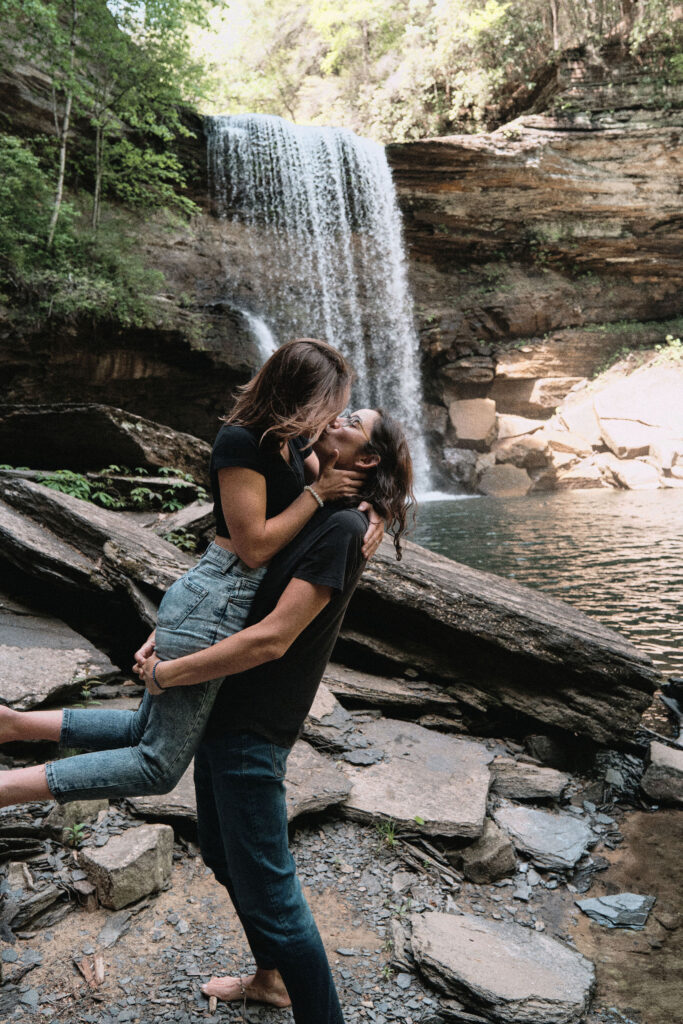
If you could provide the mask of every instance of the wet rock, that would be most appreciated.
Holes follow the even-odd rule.
[[[343,806],[343,813],[357,820],[389,819],[433,835],[478,837],[483,831],[490,777],[488,767],[492,755],[483,744],[453,736],[440,734],[409,722],[382,719],[360,727],[372,747],[380,747],[385,753],[385,761],[363,769],[344,764],[343,770],[353,786]]]
[[[658,801],[683,805],[683,750],[677,750],[655,741],[650,744],[650,762],[643,776],[641,784],[644,792],[651,798]]]
[[[488,467],[483,472],[478,483],[478,489],[480,493],[496,497],[510,497],[526,495],[531,490],[532,482],[526,470],[512,465],[501,464]]]
[[[457,437],[457,446],[469,449],[484,450],[488,448],[495,437],[496,431],[496,411],[495,402],[489,398],[460,400],[452,402],[449,407],[449,416]]]
[[[7,405],[0,407],[0,449],[3,453],[3,460],[13,465],[27,465],[40,469],[98,470],[113,464],[151,469],[173,467],[202,481],[207,477],[210,452],[210,446],[203,440],[123,410],[100,404],[56,404],[52,405]],[[45,444],[46,435],[50,437],[50,445]]]
[[[567,745],[555,737],[548,736],[544,734],[530,734],[524,738],[524,744],[529,754],[547,766],[560,770],[568,766],[570,759]]]
[[[552,799],[559,800],[570,781],[570,776],[550,768],[531,764],[499,756],[494,758],[490,767],[492,775],[492,792],[514,800]]]
[[[578,1021],[587,1010],[595,979],[593,966],[587,959],[555,940],[519,925],[484,919],[480,916],[428,913],[412,916],[412,949],[421,969],[439,990],[458,996],[468,1008],[504,1024],[567,1024]]]
[[[655,897],[630,893],[622,893],[575,901],[577,906],[594,921],[601,925],[611,928],[627,928],[633,930],[642,930],[645,926],[650,912],[655,902]]]
[[[2,679],[2,698],[16,710],[30,710],[46,702],[77,691],[86,683],[113,678],[120,673],[110,660],[87,640],[57,618],[34,610],[4,594],[0,594],[0,675]]]
[[[514,873],[516,862],[514,847],[510,840],[496,825],[490,818],[485,819],[483,834],[473,843],[457,853],[450,854],[448,859],[460,867],[468,880],[480,884],[493,882]]]
[[[520,806],[505,801],[493,813],[494,820],[510,837],[516,848],[529,855],[538,866],[554,869],[572,868],[597,837],[586,823],[572,815],[562,812],[557,813]]]
[[[170,879],[172,863],[173,843],[173,831],[170,826],[161,824],[150,824],[127,830],[121,835],[112,836],[103,847],[83,849],[78,856],[81,865],[96,888],[99,900],[105,906],[118,910],[153,892],[160,891]]]
[[[289,822],[303,814],[322,810],[342,802],[350,792],[350,785],[344,774],[330,758],[326,757],[304,741],[298,741],[292,749],[287,762],[286,787],[287,814]]]

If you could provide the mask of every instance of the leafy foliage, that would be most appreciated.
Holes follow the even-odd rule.
[[[220,51],[221,59],[214,72],[213,109],[219,112],[253,111],[283,115],[301,123],[343,124],[382,141],[411,139],[457,131],[475,131],[484,126],[497,99],[520,88],[531,90],[534,71],[558,51],[571,47],[595,48],[609,39],[618,39],[635,51],[658,41],[663,75],[673,80],[683,69],[673,41],[682,25],[671,18],[668,0],[589,0],[581,5],[572,0],[307,0],[241,0],[234,18],[205,37],[204,45]]]
[[[189,25],[204,23],[208,0],[79,0],[0,0],[0,59],[6,67],[24,60],[34,61],[47,76],[51,87],[54,136],[22,140],[0,135],[0,278],[10,294],[40,317],[82,315],[119,319],[123,324],[142,323],[155,311],[149,297],[162,286],[162,275],[147,271],[136,251],[125,217],[115,216],[103,206],[108,199],[142,211],[170,209],[187,216],[197,211],[186,193],[186,171],[173,147],[177,140],[190,134],[183,122],[183,103],[198,100],[203,70],[190,52]]]

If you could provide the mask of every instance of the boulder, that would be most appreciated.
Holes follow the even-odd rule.
[[[64,841],[66,832],[75,825],[94,821],[101,812],[108,809],[110,802],[106,799],[95,799],[93,800],[83,800],[69,801],[63,804],[56,804],[45,818],[45,824],[56,836],[60,841]]]
[[[611,468],[614,476],[619,485],[630,490],[649,490],[658,489],[660,485],[659,474],[655,466],[642,461],[624,460]]]
[[[105,906],[117,910],[165,887],[170,880],[172,864],[173,842],[173,830],[169,825],[151,824],[128,829],[121,834],[112,836],[103,847],[89,847],[79,851],[79,862],[96,888],[99,901]]]
[[[382,762],[363,768],[343,764],[343,769],[352,787],[342,809],[346,815],[357,820],[390,820],[431,835],[478,837],[483,831],[490,777],[487,765],[493,757],[483,744],[453,736],[440,734],[409,722],[380,719],[362,726],[360,730],[372,746],[381,750],[384,756]]]
[[[546,420],[534,419],[508,414],[498,414],[496,418],[497,426],[497,435],[499,442],[509,438],[514,438],[527,435],[531,435],[545,427]]]
[[[519,761],[497,755],[491,763],[492,784],[491,790],[498,795],[514,800],[559,799],[571,780],[569,775],[551,768]]]
[[[408,669],[445,687],[471,721],[485,722],[513,712],[528,720],[591,737],[601,744],[631,746],[636,728],[660,677],[649,658],[621,636],[563,602],[504,578],[475,570],[407,542],[403,559],[399,563],[387,538],[367,566],[349,607],[335,658],[360,666],[364,663],[377,673],[403,675]],[[537,726],[526,731],[546,731]]]
[[[196,480],[208,483],[210,447],[205,441],[123,410],[100,404],[54,404],[50,405],[0,405],[0,449],[3,453],[3,460],[13,465],[26,465],[39,469],[53,469],[66,468],[77,471],[98,470],[113,464],[154,470],[163,467],[171,467],[192,475]]]
[[[495,465],[485,469],[478,482],[478,491],[483,494],[496,497],[513,497],[526,495],[531,490],[532,482],[526,470],[518,468],[513,465]]]
[[[535,864],[541,867],[557,870],[572,868],[583,855],[589,846],[595,843],[597,837],[586,823],[575,816],[564,812],[552,812],[524,807],[504,801],[493,813],[494,820],[510,837],[516,848],[529,856]]]
[[[18,710],[28,710],[77,692],[86,684],[107,680],[119,674],[118,670],[106,656],[95,648],[91,643],[60,620],[12,599],[5,594],[0,594],[0,675],[2,679],[2,698],[12,707]]]
[[[587,1011],[595,980],[594,966],[583,956],[554,939],[516,924],[490,920],[470,914],[448,914],[435,912],[411,916],[413,953],[421,969],[440,991],[455,995],[471,1009],[501,1024],[572,1024],[579,1021]]]
[[[562,402],[573,388],[582,382],[582,378],[561,376],[555,377],[549,375],[543,378],[523,378],[524,369],[520,368],[518,372],[521,376],[505,377],[497,375],[489,392],[490,398],[495,401],[498,409],[503,413],[517,415],[527,418],[539,418],[548,417]]]
[[[476,481],[477,454],[474,450],[446,447],[443,451],[443,467],[445,472],[454,482],[468,489],[473,489]]]
[[[496,435],[496,403],[489,398],[457,400],[452,402],[449,407],[449,416],[457,438],[457,446],[463,448],[483,450],[489,447]]]
[[[609,487],[602,470],[594,455],[563,470],[558,471],[557,475],[556,490],[590,489]]]
[[[672,438],[683,438],[683,412],[680,397],[683,392],[683,367],[672,365],[663,366],[651,365],[640,368],[626,377],[620,377],[600,390],[595,397],[595,408],[601,424],[607,421],[620,421],[624,424],[653,428]]]
[[[641,423],[627,420],[607,419],[601,417],[599,421],[602,439],[609,449],[620,459],[632,459],[649,453],[650,446],[655,443],[659,436],[659,431],[655,431],[650,427]]]
[[[644,791],[651,799],[661,802],[683,805],[683,749],[677,750],[656,741],[650,744],[650,762],[643,776],[641,784]]]
[[[448,855],[448,859],[460,867],[468,880],[478,884],[488,884],[514,873],[516,865],[516,859],[514,846],[506,834],[502,832],[490,818],[486,818],[482,835],[474,842],[460,851]]]
[[[596,413],[593,395],[588,397],[569,399],[561,405],[557,415],[569,433],[583,439],[589,448],[601,446],[602,438],[599,421]]]
[[[543,434],[552,452],[568,454],[580,457],[586,457],[591,454],[592,449],[590,444],[581,435],[568,430],[564,431],[555,429],[545,428]]]
[[[492,449],[499,464],[511,464],[520,468],[531,469],[546,466],[550,460],[550,451],[547,439],[542,431],[534,434],[500,440],[493,445]]]

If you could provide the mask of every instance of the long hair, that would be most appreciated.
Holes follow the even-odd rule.
[[[299,338],[286,343],[273,353],[256,375],[247,383],[238,388],[238,397],[230,413],[224,418],[224,422],[255,428],[260,431],[261,441],[268,435],[279,443],[298,437],[310,435],[341,411],[352,376],[351,369],[342,355],[330,345],[317,339]]]
[[[388,532],[392,535],[398,561],[402,558],[401,537],[408,525],[408,517],[414,523],[416,503],[413,488],[413,464],[406,438],[400,423],[378,408],[378,417],[375,421],[370,436],[370,443],[364,446],[364,452],[379,455],[380,462],[368,471],[367,478],[362,487],[362,497],[371,503],[377,513],[386,520]]]

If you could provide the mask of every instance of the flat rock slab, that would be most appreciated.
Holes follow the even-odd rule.
[[[324,681],[329,691],[335,696],[349,699],[349,703],[359,705],[386,708],[396,707],[438,710],[443,713],[451,711],[457,716],[459,708],[458,702],[441,688],[427,681],[385,677],[330,663],[326,669]]]
[[[384,761],[365,768],[344,764],[343,769],[353,787],[343,807],[344,814],[358,820],[390,819],[432,835],[478,837],[483,831],[490,777],[488,765],[493,756],[481,743],[435,732],[412,723],[386,719],[381,719],[362,726],[360,730],[371,746],[384,751]]]
[[[555,813],[514,804],[504,801],[493,813],[494,820],[509,836],[517,849],[529,855],[538,866],[554,869],[568,869],[574,866],[589,846],[595,842],[596,836],[586,823],[572,815],[563,812]]]
[[[548,767],[530,764],[522,761],[516,761],[512,758],[495,757],[491,765],[491,772],[493,777],[492,792],[514,800],[559,799],[571,780],[567,774]]]
[[[351,738],[356,729],[355,723],[352,716],[339,702],[325,684],[321,683],[316,694],[315,699],[304,724],[303,736],[315,745],[329,750],[344,751],[350,744]]]
[[[429,913],[422,915],[412,915],[412,947],[414,955],[422,970],[439,989],[460,998],[468,1008],[502,1024],[570,1024],[579,1020],[587,1009],[595,980],[594,968],[590,961],[552,938],[516,924],[488,920],[478,916]]]
[[[2,698],[17,710],[28,710],[76,690],[86,682],[109,679],[121,673],[107,657],[82,636],[58,619],[34,610],[0,593],[0,676],[2,680]]]
[[[350,784],[345,775],[337,766],[334,761],[315,750],[310,744],[300,740],[294,746],[287,761],[286,786],[287,816],[290,822],[301,814],[324,810],[330,806],[342,803],[350,792]]]
[[[151,824],[128,829],[119,835],[112,836],[105,845],[99,848],[86,848],[79,851],[79,863],[96,889],[99,901],[105,906],[118,910],[151,893],[159,891],[167,884],[171,875],[173,846],[173,830],[169,825]]]
[[[285,782],[288,820],[292,821],[300,815],[323,810],[344,800],[350,791],[350,783],[332,759],[318,752],[306,742],[300,741],[295,744],[288,758]],[[193,777],[193,765],[191,764],[175,788],[169,794],[145,796],[130,798],[128,802],[136,815],[154,820],[181,818],[196,822],[197,816],[196,798]]]
[[[655,902],[656,897],[631,893],[623,893],[575,901],[577,906],[593,920],[599,924],[611,928],[619,927],[634,930],[640,930],[644,928],[651,910]]]
[[[152,820],[165,819],[182,819],[191,821],[196,823],[197,819],[196,797],[193,774],[193,761],[172,791],[165,794],[154,794],[128,798],[128,802],[134,814],[140,817]]]
[[[656,741],[650,744],[650,763],[643,776],[641,785],[646,794],[653,799],[658,801],[683,805],[683,750],[676,750]]]

